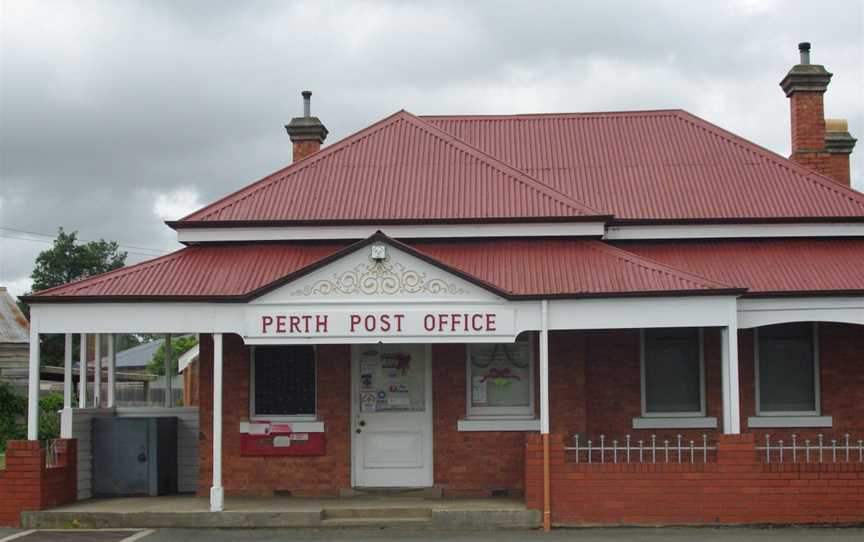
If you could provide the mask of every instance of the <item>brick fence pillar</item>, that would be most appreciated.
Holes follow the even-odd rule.
[[[20,516],[22,511],[37,510],[58,506],[75,500],[77,488],[77,448],[75,439],[64,439],[57,442],[60,461],[58,465],[47,468],[44,450],[41,441],[9,441],[7,445],[5,470],[0,471],[0,526],[20,526]]]

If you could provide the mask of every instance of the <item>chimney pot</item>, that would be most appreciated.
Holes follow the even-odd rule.
[[[311,117],[311,98],[312,92],[307,90],[301,92],[303,99],[304,115],[302,115],[306,118]]]
[[[800,54],[800,65],[810,65],[810,54],[811,44],[808,42],[800,42],[798,46]]]

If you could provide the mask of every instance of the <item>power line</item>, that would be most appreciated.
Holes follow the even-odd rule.
[[[53,244],[53,240],[45,239],[38,239],[4,234],[0,233],[0,238],[19,240],[49,244]],[[124,252],[141,256],[147,256],[152,257],[167,254],[167,251],[149,252],[142,252],[134,250],[124,250]],[[120,245],[118,242],[118,246],[122,248],[130,245]],[[146,249],[155,251],[158,249]]]
[[[0,227],[0,230],[3,230],[48,238],[50,241],[38,239],[31,239],[0,234],[0,237],[4,237],[12,239],[27,240],[32,241],[52,243],[56,236],[38,232],[5,227]],[[166,254],[168,251],[161,249],[150,247],[139,246],[121,242],[118,241],[118,246],[122,247],[155,252],[159,254]],[[78,238],[79,241],[86,242],[96,242],[93,240]],[[128,251],[129,252],[141,255],[154,255],[152,254],[144,254],[140,252]]]

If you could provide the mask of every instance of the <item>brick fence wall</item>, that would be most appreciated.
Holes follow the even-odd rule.
[[[0,470],[0,526],[20,526],[20,512],[46,509],[62,505],[76,500],[77,484],[77,448],[75,439],[57,440],[59,459],[57,466],[46,467],[45,452],[40,441],[9,441],[6,452],[6,470]]]
[[[554,524],[590,525],[733,524],[805,524],[824,523],[839,524],[864,522],[864,463],[791,464],[764,464],[757,455],[753,435],[723,436],[719,439],[716,464],[579,464],[566,460],[562,436],[552,435],[550,441],[552,520]],[[542,509],[543,480],[542,475],[542,445],[539,435],[529,435],[526,440],[526,503],[529,508]]]

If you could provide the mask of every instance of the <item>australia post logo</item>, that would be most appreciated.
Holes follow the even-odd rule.
[[[335,310],[329,311],[275,310],[255,313],[248,318],[248,335],[262,337],[304,337],[327,336],[347,337],[394,336],[471,336],[510,335],[513,331],[513,309],[502,310],[497,307],[493,309],[453,310],[356,311]]]

